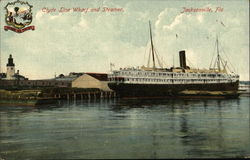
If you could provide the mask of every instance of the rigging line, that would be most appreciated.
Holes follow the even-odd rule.
[[[227,61],[225,61],[225,64],[223,68],[224,68],[223,71],[224,69],[227,73],[227,67],[226,69],[227,65]]]
[[[164,58],[165,57],[161,56],[159,57],[163,60],[161,60],[162,67],[164,67],[164,64],[167,68],[167,63],[165,63]],[[157,52],[158,52],[158,51],[157,50]]]
[[[229,60],[229,59],[223,47],[222,50],[222,51],[226,57],[227,60],[231,66],[233,71],[235,72],[236,70],[232,64]]]
[[[226,60],[225,63],[225,67],[224,67],[227,71],[227,68],[229,72],[231,73],[234,72],[230,69],[232,68],[228,68],[230,67],[226,64],[228,64]]]
[[[215,69],[216,59],[216,41],[215,43],[213,53],[211,64],[211,68],[214,69]]]
[[[147,63],[147,67],[150,67],[150,58],[151,54],[150,41],[150,37],[147,42],[146,52],[150,55],[148,55]],[[150,34],[150,30],[148,30],[148,34]]]
[[[155,54],[157,61],[158,65],[160,66],[159,60],[156,49],[155,47]]]
[[[225,68],[225,65],[223,61],[224,61],[222,57],[221,56],[220,60],[223,68]]]
[[[195,67],[188,58],[185,59],[188,61],[188,65],[189,63],[191,67]]]
[[[153,64],[153,68],[155,68],[155,63],[154,52],[154,48],[152,36],[151,25],[150,20],[149,23],[150,32],[151,46],[152,52]]]
[[[163,65],[159,58],[159,53],[157,49],[155,47],[155,52],[158,62],[159,65],[162,69],[163,67]]]
[[[163,68],[165,65],[167,69],[168,64],[167,66],[167,62],[166,64],[163,57],[161,57],[162,61],[161,61]]]
[[[145,61],[147,53],[148,39],[145,45],[147,47],[145,48],[143,61],[145,65]]]
[[[162,69],[163,68],[158,56],[157,52],[155,52],[156,57],[159,65]]]
[[[226,62],[223,58],[222,60],[223,60],[225,64],[224,67],[227,71],[227,68],[229,72],[233,72],[232,71],[227,64],[228,64],[227,61]]]
[[[150,63],[151,53],[151,49],[149,47],[149,55],[148,60],[147,67],[150,67]]]
[[[230,73],[236,73],[231,70],[230,69],[228,66],[226,66]]]
[[[217,68],[216,67],[216,63],[217,64],[216,58],[215,57],[214,66],[213,64],[213,69]]]
[[[227,61],[228,61],[230,66],[233,72],[234,71],[235,73],[235,69],[231,62],[230,62],[228,57],[224,49],[225,48],[222,48],[222,52],[225,56]],[[229,67],[229,66],[228,65],[228,67]]]
[[[216,45],[216,41],[214,47],[213,52],[212,59],[210,63],[209,68],[211,68],[212,63],[213,65],[213,60],[215,53]]]

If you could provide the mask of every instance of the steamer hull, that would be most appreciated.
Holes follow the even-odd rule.
[[[184,97],[182,98],[189,97],[195,98],[206,97],[230,98],[237,98],[239,95],[237,91],[238,91],[238,86],[239,82],[237,80],[236,82],[228,83],[203,84],[134,84],[118,83],[112,82],[108,84],[111,89],[113,90],[122,97],[125,98],[165,98]]]

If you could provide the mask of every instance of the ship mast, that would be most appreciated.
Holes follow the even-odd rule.
[[[155,68],[155,62],[154,53],[154,49],[152,37],[151,24],[149,20],[150,35],[151,43],[152,54],[153,62],[153,68]]]
[[[218,42],[219,44],[218,40],[218,36],[216,36],[216,40],[217,54],[217,65],[219,72],[220,70],[220,58],[219,51],[219,47],[218,44],[219,46]]]

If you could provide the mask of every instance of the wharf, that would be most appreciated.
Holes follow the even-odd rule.
[[[52,103],[58,100],[78,100],[89,99],[116,98],[117,96],[115,92],[111,91],[103,91],[99,89],[95,88],[43,88],[39,89],[26,89],[4,90],[0,90],[0,104],[17,105],[34,106],[32,105],[47,104]]]

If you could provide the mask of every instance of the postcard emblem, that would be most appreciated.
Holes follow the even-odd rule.
[[[11,30],[12,31],[19,33],[21,33],[28,30],[35,30],[35,26],[30,26],[30,25],[32,22],[32,7],[34,7],[27,2],[23,2],[18,0],[17,1],[9,3],[5,6],[6,11],[5,20],[7,26],[4,26],[5,31]]]

